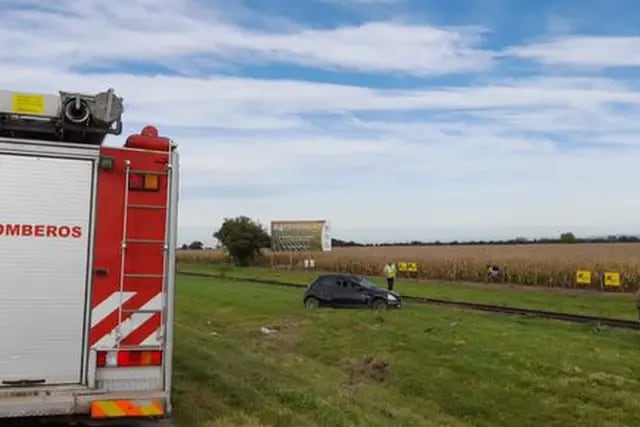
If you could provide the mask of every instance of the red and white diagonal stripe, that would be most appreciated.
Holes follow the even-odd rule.
[[[102,302],[92,309],[90,342],[92,349],[114,349],[117,344],[118,320],[117,314],[120,303],[124,305],[130,300],[138,298],[139,294],[135,292],[123,292],[115,291]],[[157,346],[161,345],[159,338],[160,321],[158,313],[137,313],[123,312],[120,327],[121,343],[126,345]],[[162,310],[163,293],[158,293],[142,305],[133,309],[137,310]],[[97,336],[98,330],[102,331],[101,335]]]

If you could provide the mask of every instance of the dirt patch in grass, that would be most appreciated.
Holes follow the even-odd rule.
[[[390,364],[385,361],[377,359],[372,356],[367,356],[362,358],[349,358],[345,363],[348,376],[348,384],[354,384],[363,381],[369,381],[382,382],[386,380],[390,373]]]
[[[302,321],[283,320],[283,321],[262,326],[257,333],[266,342],[278,347],[282,350],[289,351],[295,350],[300,341],[300,331],[304,325]]]

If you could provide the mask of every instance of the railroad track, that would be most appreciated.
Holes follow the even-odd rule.
[[[467,309],[502,314],[546,318],[577,323],[593,323],[617,328],[632,329],[640,330],[640,322],[633,320],[576,314],[567,313],[544,310],[522,308],[498,305],[424,297],[408,296],[402,296],[403,300],[414,302],[422,304],[452,306]],[[231,277],[219,274],[178,271],[178,275],[208,278],[213,278],[256,283],[295,288],[306,288],[307,284],[270,279],[246,278],[231,276]]]
[[[403,296],[404,300],[433,305],[442,305],[453,306],[480,311],[490,312],[502,314],[539,317],[573,322],[576,323],[597,323],[612,327],[630,329],[640,329],[640,322],[632,320],[566,313],[545,310],[531,309],[471,302],[446,300],[422,297],[408,296]]]

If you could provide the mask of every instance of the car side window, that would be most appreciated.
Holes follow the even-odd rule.
[[[318,282],[321,287],[330,287],[334,285],[335,283],[335,278],[330,276],[326,277],[321,278]]]
[[[354,281],[350,281],[350,288],[352,292],[354,292],[358,293],[362,292],[363,288],[360,284]]]
[[[336,286],[335,276],[325,276],[319,278],[315,287],[315,292],[324,297],[330,297],[331,293],[335,292]]]
[[[336,284],[335,289],[340,292],[349,291],[350,289],[350,282],[347,278],[341,277],[336,277]]]

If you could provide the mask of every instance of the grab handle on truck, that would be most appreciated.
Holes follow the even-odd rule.
[[[101,276],[105,276],[109,274],[109,270],[106,268],[95,268],[94,270],[94,274],[97,275]]]
[[[37,384],[42,384],[46,382],[46,380],[44,379],[30,380],[25,379],[21,380],[10,380],[12,381],[3,380],[2,383],[3,385],[14,386],[31,386]]]

